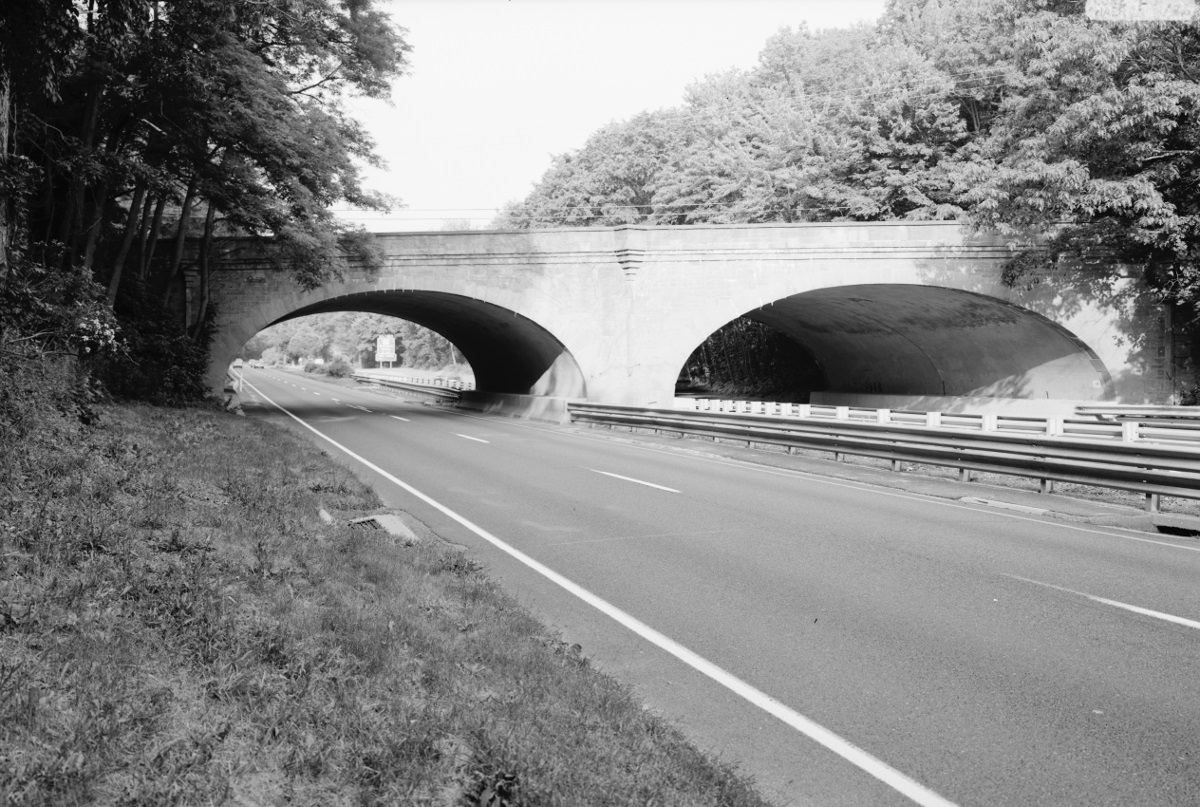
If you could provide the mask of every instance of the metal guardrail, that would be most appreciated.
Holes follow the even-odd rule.
[[[1096,404],[1081,404],[1076,406],[1076,412],[1082,415],[1090,415],[1100,418],[1114,419],[1129,418],[1166,418],[1195,420],[1200,421],[1200,407],[1148,405]]]
[[[400,377],[391,374],[357,371],[351,374],[353,379],[361,383],[371,383],[430,399],[449,402],[457,400],[464,386],[459,381],[457,387],[446,385],[432,385],[428,383],[431,379],[423,379]]]
[[[712,413],[753,414],[787,418],[837,420],[926,426],[930,428],[1097,439],[1110,439],[1132,442],[1143,440],[1176,442],[1200,446],[1200,408],[1105,405],[1077,407],[1078,418],[1039,417],[993,413],[984,414],[925,412],[842,406],[706,399],[690,399],[695,411]]]
[[[840,460],[841,454],[890,459],[895,471],[903,461],[954,467],[967,480],[971,471],[1000,473],[1040,479],[1043,492],[1049,492],[1056,481],[1136,491],[1145,495],[1147,511],[1157,512],[1161,496],[1200,499],[1200,453],[1195,446],[1143,440],[1093,439],[1078,436],[958,430],[950,433],[943,419],[940,428],[927,423],[906,423],[902,417],[882,422],[849,418],[790,418],[766,415],[709,413],[571,402],[568,407],[573,422],[735,440],[743,442],[828,451]]]

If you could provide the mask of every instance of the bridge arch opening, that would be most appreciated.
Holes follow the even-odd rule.
[[[312,365],[321,365],[320,373],[344,375],[355,369],[403,368],[410,375],[456,381],[473,388],[474,377],[472,368],[458,349],[442,336],[413,322],[392,317],[361,312],[334,312],[290,318],[259,331],[242,348],[237,356],[250,364],[277,365],[302,365],[306,370],[315,369]],[[378,353],[380,337],[393,336],[394,353],[383,358]]]
[[[1111,396],[1112,378],[1093,350],[1063,327],[1034,312],[988,295],[944,287],[901,284],[865,284],[815,289],[768,303],[719,329],[688,357],[679,378],[695,379],[699,367],[714,375],[713,350],[741,333],[773,347],[771,356],[790,359],[786,366],[769,367],[777,377],[760,381],[760,386],[782,388],[788,393],[771,399],[872,406],[926,406],[947,398],[1095,400]],[[778,346],[790,341],[790,349]]]
[[[304,316],[345,311],[354,311],[384,315],[416,323],[444,337],[459,350],[474,372],[476,389],[483,392],[580,398],[586,396],[586,384],[578,363],[561,342],[544,327],[512,311],[478,299],[443,292],[384,290],[333,296],[295,309],[264,324],[264,328]]]

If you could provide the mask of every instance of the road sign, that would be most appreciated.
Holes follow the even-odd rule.
[[[397,361],[397,356],[395,346],[395,335],[382,335],[377,337],[377,345],[375,355],[375,360],[377,364],[382,364],[386,362],[393,363]]]

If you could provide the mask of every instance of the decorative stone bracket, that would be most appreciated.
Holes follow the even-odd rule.
[[[614,245],[614,253],[627,281],[635,280],[647,251],[645,247],[645,235],[644,228],[638,227],[618,227],[613,229]]]

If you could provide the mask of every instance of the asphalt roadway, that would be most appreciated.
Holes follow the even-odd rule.
[[[465,414],[280,370],[248,370],[242,400],[250,416],[268,418],[308,435],[374,485],[387,506],[408,513],[418,530],[466,548],[520,601],[605,671],[631,684],[645,703],[686,731],[696,744],[753,777],[766,797],[782,805],[1098,805],[1164,807],[1200,804],[1200,542],[1008,510],[610,436],[605,432]]]

